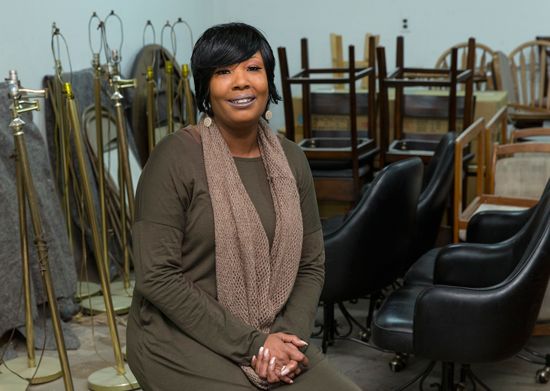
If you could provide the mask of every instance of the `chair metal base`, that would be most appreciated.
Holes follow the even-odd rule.
[[[521,359],[531,363],[540,365],[544,365],[544,367],[536,372],[536,378],[537,382],[544,384],[549,382],[550,378],[550,354],[542,354],[535,351],[525,346],[524,350],[535,357],[544,359],[546,361],[541,361],[534,359],[518,354],[517,357]]]
[[[438,391],[461,391],[466,390],[468,380],[472,385],[472,390],[477,391],[477,384],[487,391],[491,391],[471,370],[469,364],[461,364],[460,378],[458,383],[454,383],[454,372],[455,364],[450,362],[442,362],[442,368],[441,383],[434,383],[429,385],[430,389],[434,389]],[[424,382],[437,363],[436,361],[431,361],[425,370],[403,386],[395,391],[403,391],[411,386],[420,379],[419,388],[422,391],[428,391],[424,389]]]
[[[349,340],[382,352],[396,354],[396,352],[383,349],[368,343],[362,336],[368,333],[370,338],[370,329],[362,325],[354,318],[350,314],[341,302],[338,305],[348,323],[349,331],[343,334],[338,331],[338,329],[343,327],[335,320],[334,313],[334,302],[328,302],[323,304],[324,310],[324,324],[320,324],[316,322],[315,327],[319,327],[320,330],[312,333],[311,338],[322,338],[322,347],[324,354],[328,350],[328,346],[332,346],[336,340]],[[353,330],[353,324],[356,324],[360,328],[359,339],[351,338],[350,336]]]
[[[323,333],[322,348],[324,353],[326,354],[328,347],[334,344],[335,339],[352,339],[349,338],[353,331],[353,326],[355,325],[360,329],[358,337],[360,341],[367,342],[369,341],[371,332],[370,329],[370,325],[372,321],[376,304],[380,296],[378,292],[370,297],[369,313],[367,317],[366,326],[363,325],[356,320],[347,310],[342,302],[338,302],[337,304],[348,324],[349,331],[345,333],[341,333],[337,330],[343,328],[336,320],[334,314],[334,302],[329,302],[323,303],[324,322],[321,331],[313,336],[317,336]]]

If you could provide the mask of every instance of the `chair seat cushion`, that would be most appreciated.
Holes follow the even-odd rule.
[[[372,339],[374,344],[384,349],[402,353],[413,353],[413,328],[414,312],[416,300],[419,295],[426,287],[424,286],[405,286],[394,291],[388,296],[374,318],[372,328]]]
[[[433,285],[434,272],[435,262],[437,256],[442,248],[436,248],[427,252],[427,253],[420,257],[420,259],[414,263],[405,276],[404,280],[404,284],[408,286],[429,286]]]

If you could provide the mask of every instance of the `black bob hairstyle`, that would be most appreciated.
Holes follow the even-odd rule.
[[[249,59],[258,51],[261,53],[267,77],[269,93],[268,100],[268,108],[270,102],[275,104],[282,99],[276,90],[274,79],[275,59],[271,48],[263,34],[256,28],[244,23],[228,23],[214,26],[205,31],[195,44],[191,59],[191,67],[193,74],[197,104],[200,112],[205,112],[209,115],[213,116],[209,101],[210,92],[209,87],[210,81],[216,68],[240,63]]]

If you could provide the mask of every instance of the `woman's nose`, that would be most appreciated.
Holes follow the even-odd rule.
[[[249,83],[247,75],[246,70],[237,69],[233,74],[234,76],[233,85],[233,89],[237,90],[241,90],[249,87]]]

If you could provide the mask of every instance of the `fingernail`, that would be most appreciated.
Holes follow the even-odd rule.
[[[290,380],[290,384],[293,384],[294,383],[293,380]]]
[[[281,375],[284,376],[286,376],[290,371],[289,369],[285,369],[286,367],[285,365],[281,371]]]
[[[269,354],[269,349],[266,348],[264,351],[264,357],[266,357],[267,358]]]
[[[281,368],[281,373],[285,370],[286,366],[286,365]]]
[[[259,352],[258,356],[260,357],[261,356],[263,351],[263,347],[262,346],[259,350]]]
[[[256,356],[254,355],[252,359],[252,362],[256,361]]]
[[[308,346],[308,343],[302,340],[301,341],[302,343]]]
[[[274,361],[275,363],[276,357],[273,357],[270,361],[270,365],[273,365]]]

